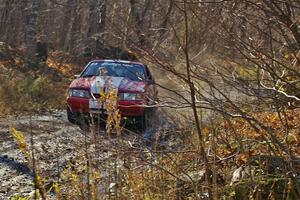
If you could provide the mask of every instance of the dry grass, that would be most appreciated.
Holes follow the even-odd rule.
[[[295,161],[293,166],[288,166],[287,163],[292,163],[286,155],[272,143],[271,146],[276,149],[276,155],[271,152],[264,137],[265,133],[257,134],[244,122],[240,120],[234,120],[229,124],[219,118],[216,123],[203,128],[211,169],[211,179],[206,183],[201,175],[203,168],[203,162],[199,156],[199,149],[193,129],[177,130],[182,132],[181,148],[175,150],[165,149],[159,144],[149,148],[140,137],[133,145],[131,140],[134,135],[128,136],[121,135],[113,137],[107,137],[95,132],[90,135],[85,132],[86,142],[82,142],[81,149],[77,149],[79,155],[66,165],[60,178],[53,183],[48,191],[55,192],[55,196],[50,192],[46,193],[47,199],[156,199],[188,199],[207,198],[206,188],[208,184],[212,187],[215,199],[264,199],[268,198],[279,199],[297,199],[299,183],[290,175],[299,173],[299,164]],[[299,129],[299,114],[298,110],[286,112],[289,119],[290,133],[286,141],[295,157],[299,157],[299,137],[296,133]],[[280,121],[275,113],[257,113],[258,117],[266,123],[271,123],[279,139],[285,140],[284,128],[280,127]],[[231,178],[234,170],[238,167],[252,165],[253,174],[231,185]],[[20,144],[24,143],[22,137],[15,137]],[[233,130],[238,131],[238,136]],[[19,145],[22,150],[24,145]],[[47,180],[54,177],[46,177]]]

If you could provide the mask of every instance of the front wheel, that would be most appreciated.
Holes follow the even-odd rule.
[[[157,108],[146,108],[144,113],[140,118],[140,130],[143,131],[147,130],[148,129],[153,128],[155,123],[156,113]]]
[[[67,107],[67,118],[69,122],[75,124],[79,126],[81,130],[88,131],[89,129],[89,120],[87,116],[81,113],[75,113],[71,111],[69,107]]]
[[[77,124],[78,120],[78,115],[77,117],[76,113],[74,113],[69,109],[71,108],[67,107],[67,118],[70,123]]]

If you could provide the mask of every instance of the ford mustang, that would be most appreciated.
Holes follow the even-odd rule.
[[[67,101],[67,116],[69,121],[73,123],[78,123],[83,115],[85,119],[89,116],[105,118],[106,112],[105,104],[100,104],[101,93],[105,93],[110,88],[114,88],[117,94],[117,106],[123,118],[131,119],[143,129],[149,126],[149,120],[152,116],[157,98],[157,90],[153,79],[149,69],[147,66],[139,62],[135,62],[120,60],[94,60],[89,62],[80,75],[75,76],[76,78],[69,87]]]

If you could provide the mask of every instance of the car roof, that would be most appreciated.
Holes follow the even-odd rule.
[[[144,65],[143,63],[135,61],[122,60],[116,59],[99,59],[95,60],[92,60],[91,63],[94,62],[114,62],[128,64],[135,64]]]

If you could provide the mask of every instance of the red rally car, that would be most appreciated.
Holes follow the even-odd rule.
[[[120,60],[95,60],[90,62],[89,62],[80,75],[76,76],[77,78],[73,81],[69,87],[67,101],[67,116],[69,121],[73,123],[78,123],[81,116],[90,116],[91,113],[94,116],[105,116],[105,108],[103,105],[99,105],[99,99],[102,92],[112,88],[116,90],[118,95],[117,106],[121,113],[122,117],[126,117],[132,119],[141,124],[139,125],[145,126],[148,118],[150,118],[153,113],[154,105],[157,99],[157,90],[155,86],[155,83],[147,66],[139,62],[135,62]]]

